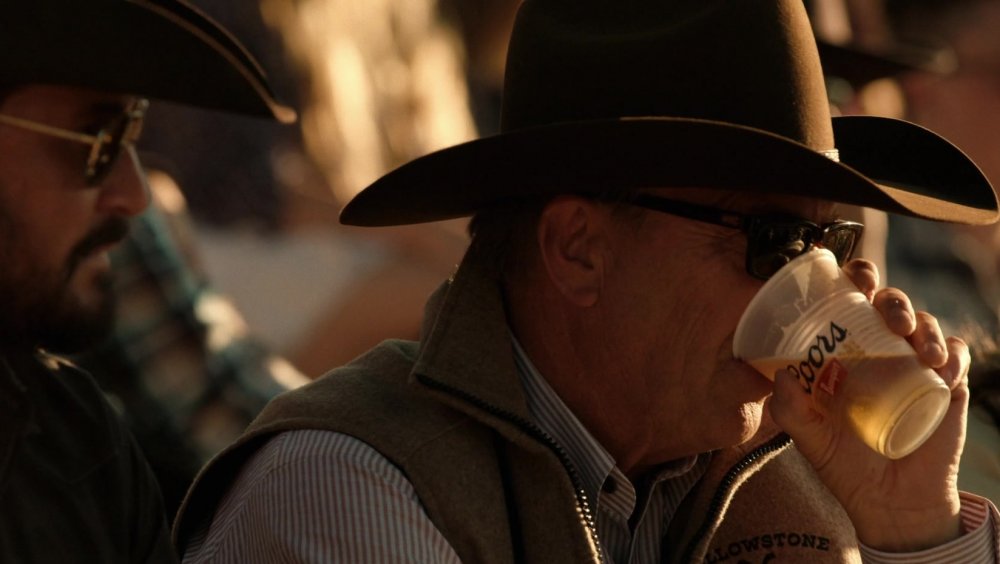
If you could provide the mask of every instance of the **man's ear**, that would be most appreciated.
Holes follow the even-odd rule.
[[[571,302],[580,307],[589,307],[597,303],[603,283],[605,264],[607,212],[598,204],[590,200],[574,196],[560,196],[549,202],[542,211],[538,224],[537,234],[540,256],[552,285]]]

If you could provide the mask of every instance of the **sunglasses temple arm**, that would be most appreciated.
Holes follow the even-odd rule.
[[[96,144],[98,137],[76,132],[10,116],[0,115],[0,122],[23,129],[49,135],[55,137],[77,142],[84,144]]]

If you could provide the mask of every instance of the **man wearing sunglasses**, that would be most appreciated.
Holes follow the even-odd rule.
[[[135,0],[41,0],[29,2],[4,1],[0,32],[0,374],[0,562],[172,562],[177,558],[170,544],[159,490],[137,446],[90,377],[52,354],[77,351],[102,339],[110,328],[112,313],[108,251],[127,235],[130,218],[142,212],[149,201],[146,181],[135,150],[149,98],[264,117],[291,118],[291,111],[275,103],[258,65],[226,31],[184,2]]]
[[[863,227],[839,219],[839,204],[862,205],[935,220],[985,224],[998,219],[997,195],[972,162],[939,136],[905,122],[869,117],[831,119],[813,35],[801,1],[524,0],[512,35],[506,71],[501,134],[423,156],[385,175],[358,195],[342,212],[343,223],[372,226],[416,223],[472,215],[472,242],[456,272],[429,301],[421,342],[388,341],[345,367],[273,401],[238,443],[211,464],[192,489],[175,531],[188,561],[196,562],[286,558],[308,561],[719,563],[755,562],[996,562],[998,514],[990,501],[957,491],[955,476],[963,439],[969,357],[965,343],[942,335],[932,315],[914,311],[901,290],[878,290],[878,273],[870,262],[850,259]],[[797,256],[819,246],[830,249],[889,324],[954,391],[945,422],[919,450],[899,460],[884,459],[836,421],[824,419],[789,373],[764,376],[732,356],[733,333],[745,308],[768,278]]]

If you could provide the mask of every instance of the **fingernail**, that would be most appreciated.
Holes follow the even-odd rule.
[[[939,375],[943,381],[947,384],[949,388],[954,388],[954,384],[955,376],[952,368],[948,364],[939,370]]]
[[[940,357],[945,356],[945,351],[942,345],[935,341],[931,341],[924,344],[923,349],[923,356],[928,357],[932,356],[935,357]]]
[[[895,300],[889,314],[889,316],[893,323],[900,324],[908,324],[912,323],[913,319],[910,313],[904,308],[899,300]]]

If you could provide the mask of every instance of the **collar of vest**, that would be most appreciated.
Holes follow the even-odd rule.
[[[509,329],[507,324],[499,273],[479,259],[481,252],[474,239],[455,275],[437,290],[428,302],[421,334],[422,346],[410,377],[411,381],[449,391],[454,395],[479,404],[490,406],[493,411],[524,419],[530,419],[526,398],[517,373]]]

